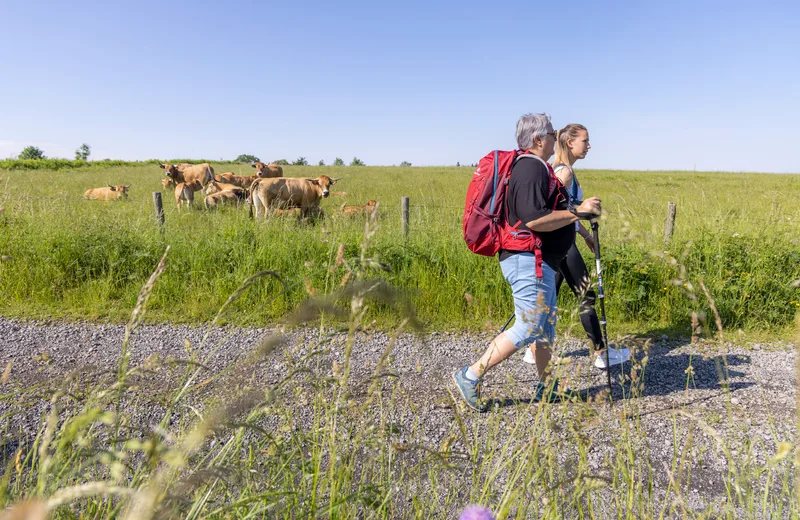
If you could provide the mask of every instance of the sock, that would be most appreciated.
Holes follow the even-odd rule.
[[[476,382],[480,379],[477,373],[476,373],[470,368],[468,368],[465,374],[466,378],[470,380],[471,381]]]

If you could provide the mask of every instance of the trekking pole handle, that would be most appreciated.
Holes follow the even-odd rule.
[[[583,201],[574,201],[573,205],[569,209],[570,212],[582,220],[589,220],[596,219],[600,217],[600,215],[594,213],[588,212],[577,212],[576,207],[581,205]]]

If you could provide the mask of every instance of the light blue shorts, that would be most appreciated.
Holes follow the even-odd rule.
[[[533,253],[518,253],[500,262],[501,269],[505,279],[511,286],[515,309],[514,325],[504,332],[517,349],[524,347],[533,342],[550,345],[554,342],[557,315],[557,297],[555,279],[556,272],[546,263],[542,263],[543,278],[536,278],[535,257]]]

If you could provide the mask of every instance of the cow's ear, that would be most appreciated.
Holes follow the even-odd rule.
[[[255,163],[252,163],[251,166],[252,168],[256,168],[256,167]]]
[[[316,179],[309,179],[312,184],[319,186],[320,184],[320,182]]]
[[[165,169],[166,169],[166,164],[162,163],[159,164],[160,168]]]
[[[126,190],[130,189],[130,186],[132,185],[127,185],[122,187]]]
[[[331,179],[331,185],[335,183],[341,179],[342,178],[335,178]]]
[[[112,191],[116,191],[116,187],[111,185],[108,185],[109,189]]]

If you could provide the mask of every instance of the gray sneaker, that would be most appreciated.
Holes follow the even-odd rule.
[[[465,376],[468,368],[467,366],[466,366],[453,373],[453,379],[461,395],[464,399],[469,407],[480,412],[484,411],[483,406],[479,403],[480,395],[479,384],[480,386],[480,381],[474,382]]]

